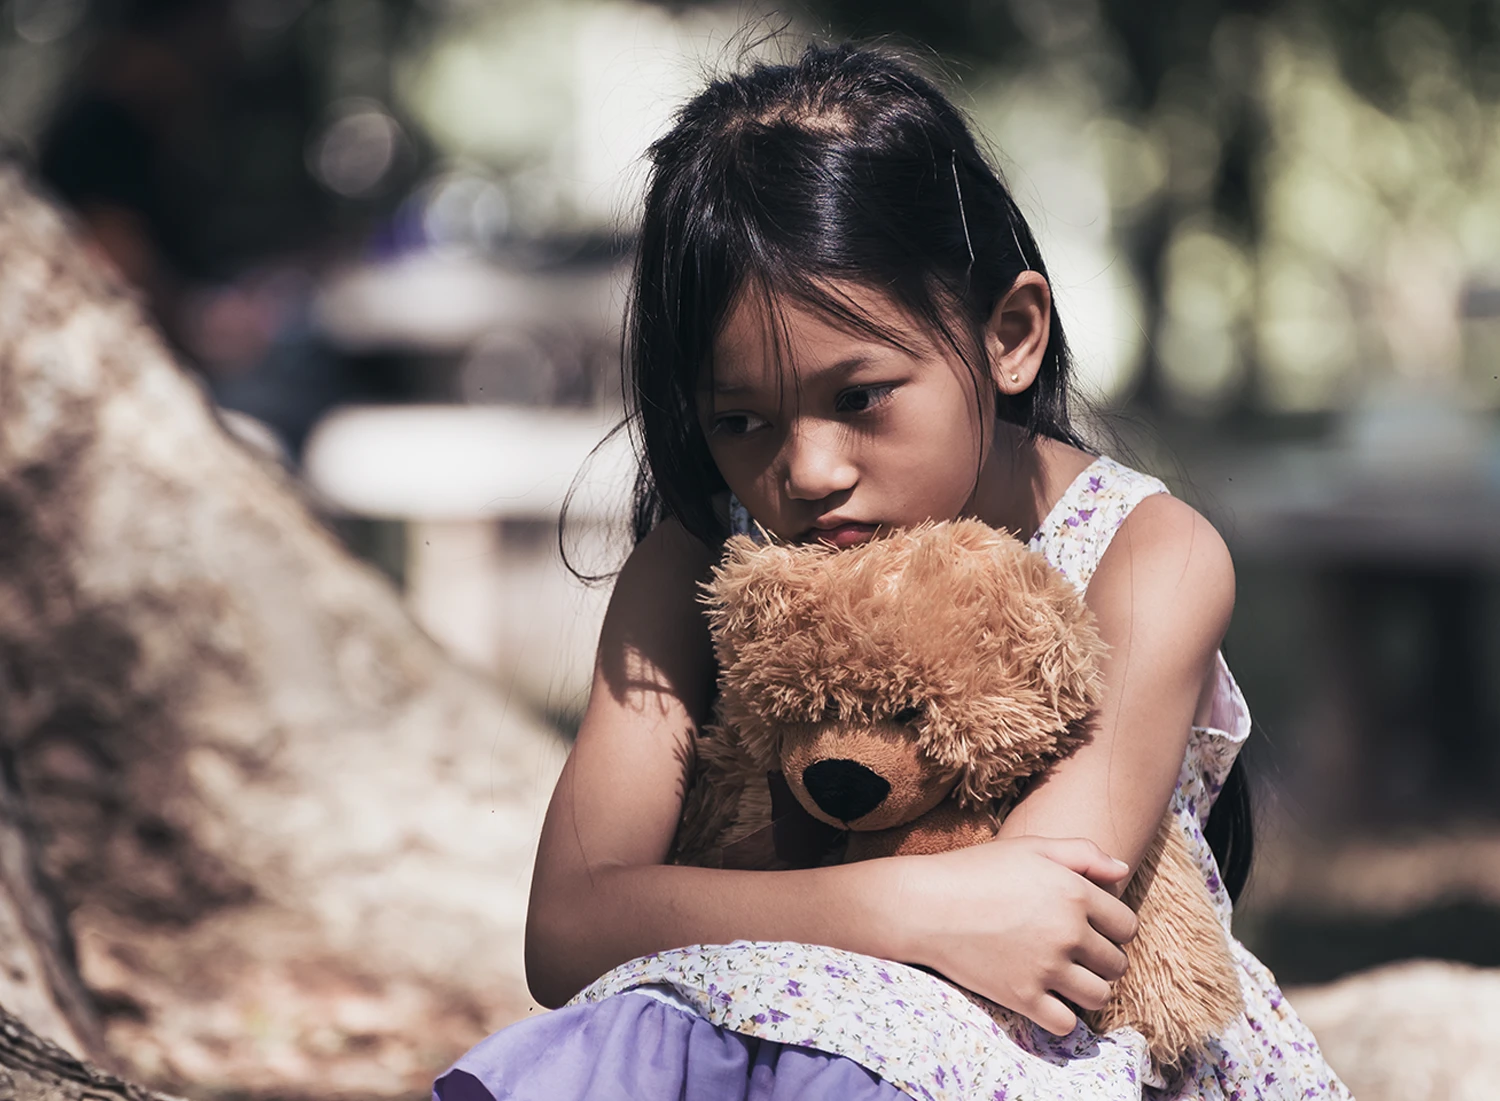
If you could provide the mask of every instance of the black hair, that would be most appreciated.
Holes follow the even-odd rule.
[[[711,499],[723,490],[696,417],[696,391],[716,333],[741,292],[801,301],[846,326],[900,342],[849,305],[830,285],[843,282],[878,288],[906,313],[946,339],[965,359],[979,327],[1022,270],[1046,273],[1028,225],[958,112],[932,84],[898,60],[873,50],[811,47],[792,65],[759,64],[746,73],[713,82],[680,110],[674,127],[650,149],[651,169],[625,329],[626,397],[645,457],[636,491],[635,530],[637,541],[668,515],[707,543],[725,535]],[[1045,359],[1034,386],[1002,406],[999,414],[1035,433],[1082,445],[1069,425],[1066,395],[1070,358],[1055,310]],[[971,332],[954,332],[955,313]]]
[[[650,171],[624,331],[623,358],[628,421],[643,454],[635,491],[633,522],[637,543],[668,517],[711,546],[725,537],[724,520],[713,499],[725,491],[697,418],[697,392],[717,333],[742,293],[803,303],[840,324],[900,344],[900,337],[857,311],[836,289],[840,283],[878,289],[913,319],[944,339],[969,365],[978,388],[988,371],[975,363],[981,328],[1023,270],[1048,276],[1031,230],[1000,175],[978,146],[963,116],[933,83],[885,51],[847,46],[812,46],[793,64],[757,64],[746,72],[713,81],[678,112],[673,126],[649,150]],[[1068,399],[1071,358],[1057,309],[1053,307],[1047,348],[1033,386],[997,401],[996,415],[1020,427],[1028,438],[1047,437],[1090,450],[1070,424]],[[1225,881],[1236,895],[1249,869],[1248,803],[1244,815],[1215,813],[1210,823]],[[1242,777],[1234,777],[1219,806],[1238,808]]]

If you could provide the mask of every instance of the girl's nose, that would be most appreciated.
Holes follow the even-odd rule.
[[[783,454],[785,487],[789,496],[795,499],[816,501],[853,488],[858,479],[858,470],[838,440],[839,426],[831,425],[824,429],[799,430],[788,437]]]

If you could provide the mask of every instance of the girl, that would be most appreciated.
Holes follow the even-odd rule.
[[[945,97],[901,63],[870,50],[812,48],[793,66],[764,66],[707,87],[655,145],[627,327],[628,387],[645,454],[636,507],[637,545],[619,577],[602,634],[591,702],[543,827],[529,912],[526,967],[537,1000],[565,1007],[484,1040],[436,1084],[441,1101],[637,1099],[1161,1098],[1338,1098],[1348,1096],[1262,966],[1236,943],[1246,1012],[1204,1056],[1163,1078],[1130,1029],[1095,1037],[1075,1019],[1074,1007],[1098,1008],[1121,973],[1135,917],[1117,898],[1169,804],[1194,847],[1225,924],[1249,866],[1248,805],[1234,758],[1250,726],[1243,699],[1217,652],[1234,599],[1231,561],[1214,529],[1155,480],[1090,452],[1068,423],[1068,350],[1034,238],[1010,195]],[[698,729],[711,715],[715,671],[696,595],[727,532],[755,527],[777,538],[849,546],[892,526],[966,515],[1025,536],[1082,590],[1108,646],[1106,698],[1087,744],[1019,802],[995,842],[957,852],[783,872],[747,872],[666,865]],[[952,987],[909,964],[932,969],[1032,1021],[1003,1032]]]

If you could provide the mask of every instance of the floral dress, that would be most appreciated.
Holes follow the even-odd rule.
[[[1142,1036],[1128,1028],[1097,1036],[1081,1024],[1061,1039],[1025,1021],[1003,1028],[949,984],[916,968],[823,946],[786,942],[740,942],[673,949],[630,961],[600,977],[569,1004],[579,1008],[619,1005],[623,995],[713,1026],[717,1033],[846,1063],[911,1097],[930,1101],[1282,1101],[1350,1098],[1266,969],[1230,935],[1231,951],[1240,971],[1245,1013],[1167,1082],[1155,1072]],[[1114,534],[1136,503],[1167,489],[1157,480],[1101,456],[1079,475],[1057,502],[1030,543],[1083,592]],[[1209,726],[1194,727],[1171,800],[1171,811],[1190,843],[1227,933],[1232,907],[1203,831],[1208,814],[1252,725],[1245,700],[1220,656]],[[747,532],[749,517],[732,505],[732,527]]]

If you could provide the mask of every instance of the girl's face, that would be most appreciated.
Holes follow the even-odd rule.
[[[881,327],[900,334],[906,351],[871,335],[854,332],[796,301],[780,304],[781,356],[772,335],[773,320],[760,295],[742,295],[714,344],[714,367],[699,394],[699,416],[713,458],[726,484],[757,522],[780,539],[845,546],[871,538],[877,528],[956,518],[967,509],[992,445],[994,406],[989,383],[978,386],[970,369],[941,338],[924,331],[880,293],[852,285],[838,286],[851,305]]]

